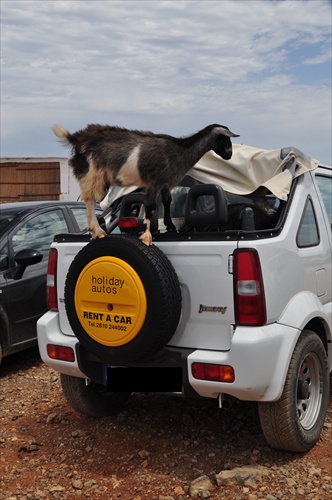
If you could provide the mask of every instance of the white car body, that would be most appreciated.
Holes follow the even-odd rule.
[[[257,402],[262,430],[271,447],[297,452],[306,451],[316,443],[322,430],[329,400],[329,382],[332,365],[332,171],[294,148],[266,150],[234,145],[232,159],[226,162],[210,151],[172,191],[171,215],[179,232],[165,232],[159,209],[151,222],[153,247],[147,247],[137,239],[143,224],[144,194],[137,192],[118,197],[119,190],[104,199],[113,202],[100,222],[109,235],[99,241],[90,243],[89,235],[57,235],[51,247],[48,272],[49,310],[37,323],[39,349],[43,361],[61,374],[62,387],[66,398],[74,409],[91,416],[109,415],[123,405],[132,392],[165,392],[177,396],[215,399],[222,408],[236,400]],[[104,284],[104,280],[119,287],[94,289],[96,283]],[[118,323],[135,323],[140,320],[138,328]],[[118,235],[120,231],[134,233]]]
[[[291,356],[301,333],[308,323],[319,321],[323,326],[328,348],[329,369],[332,370],[332,327],[331,240],[330,222],[314,181],[314,176],[320,174],[331,177],[331,168],[319,168],[314,172],[309,172],[299,178],[284,226],[279,234],[270,238],[241,239],[237,241],[178,241],[156,243],[171,261],[180,280],[183,304],[181,320],[168,346],[194,350],[187,356],[187,371],[190,385],[197,394],[203,397],[216,398],[226,394],[242,400],[263,401],[276,401],[281,396]],[[53,243],[52,247],[57,249],[60,272],[57,276],[57,290],[59,301],[59,312],[49,311],[38,322],[38,338],[41,357],[51,368],[71,376],[86,378],[76,360],[70,363],[50,358],[47,353],[47,344],[67,345],[74,348],[78,341],[68,322],[64,301],[64,287],[68,269],[74,257],[87,242]],[[232,254],[236,248],[255,248],[259,254],[263,276],[267,309],[266,326],[235,326],[233,298],[233,277],[230,270]],[[318,245],[299,248],[296,241],[301,218],[308,196],[312,199],[319,229],[320,240]],[[234,367],[235,381],[231,384],[220,382],[194,379],[190,365],[195,362],[217,363]],[[225,313],[210,311],[198,312],[200,304],[225,308]]]

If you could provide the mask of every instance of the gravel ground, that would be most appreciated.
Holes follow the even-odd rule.
[[[40,361],[37,349],[32,349],[4,359],[0,371],[0,498],[6,500],[45,499],[84,499],[183,500],[189,498],[234,499],[332,499],[332,395],[327,418],[321,438],[313,449],[302,455],[271,450],[267,445],[260,429],[256,405],[238,402],[229,411],[219,410],[216,401],[190,401],[154,394],[133,394],[124,411],[112,418],[93,419],[74,412],[64,399],[59,382],[59,376]]]

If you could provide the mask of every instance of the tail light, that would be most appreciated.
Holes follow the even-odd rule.
[[[47,303],[48,309],[54,311],[58,311],[57,290],[57,278],[56,280],[57,272],[57,266],[58,254],[56,248],[51,248],[49,252],[48,268],[47,275]]]
[[[118,221],[118,227],[122,230],[131,229],[135,229],[139,226],[139,222],[138,218],[134,217],[120,217]]]
[[[237,325],[260,326],[266,324],[266,308],[264,287],[259,256],[255,249],[237,249],[234,253],[234,291],[235,313],[235,320]]]
[[[235,373],[233,367],[226,365],[213,364],[196,362],[192,364],[192,374],[195,379],[213,381],[231,383],[235,382]]]
[[[74,362],[75,360],[75,353],[72,347],[51,344],[47,344],[47,352],[48,356],[52,359],[64,361],[69,362]]]

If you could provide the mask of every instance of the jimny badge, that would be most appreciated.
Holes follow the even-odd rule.
[[[209,306],[201,304],[200,303],[198,313],[209,312],[217,312],[223,314],[225,314],[227,307],[217,306]]]

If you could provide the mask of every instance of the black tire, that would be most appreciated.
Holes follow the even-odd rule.
[[[68,272],[65,287],[65,305],[70,324],[75,334],[84,347],[104,362],[110,364],[126,364],[148,358],[157,352],[167,344],[175,332],[180,318],[182,302],[180,285],[175,271],[169,260],[156,245],[146,246],[136,237],[128,235],[112,235],[89,243],[79,252],[72,263]],[[111,335],[123,335],[119,332],[101,332],[107,340],[99,339],[99,330],[96,337],[79,317],[75,302],[75,294],[76,284],[86,269],[105,258],[110,258],[111,263],[108,267],[110,275],[114,274],[113,257],[126,269],[129,283],[133,275],[141,287],[136,288],[144,292],[136,292],[138,297],[145,294],[144,307],[137,307],[140,315],[143,310],[141,323],[131,338],[123,340],[117,345],[109,345]],[[125,303],[120,306],[123,315],[127,308],[130,312],[131,306]],[[108,325],[109,328],[126,329],[126,326]],[[106,304],[111,311],[114,304]],[[86,286],[82,289],[81,296],[85,294]],[[103,300],[117,301],[111,297]],[[107,324],[103,323],[101,327],[106,328]]]
[[[74,410],[90,417],[100,417],[114,415],[122,409],[129,398],[131,393],[113,392],[107,392],[104,386],[96,384],[91,381],[87,385],[85,379],[69,376],[61,373],[61,383],[63,392],[67,401]]]
[[[325,349],[321,340],[315,332],[304,329],[294,350],[289,367],[282,396],[278,401],[270,403],[258,403],[260,423],[266,439],[271,447],[292,452],[304,452],[313,447],[320,437],[327,411],[329,396],[329,378],[327,356]]]

